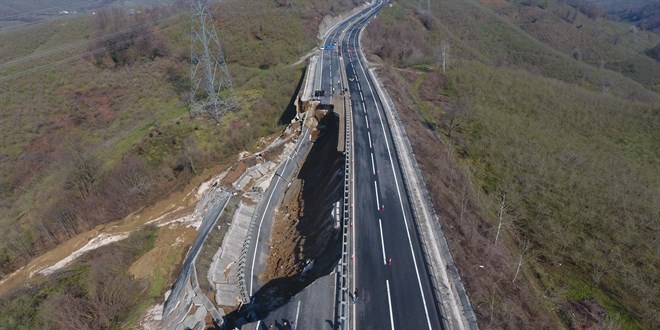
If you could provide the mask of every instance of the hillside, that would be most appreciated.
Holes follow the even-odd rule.
[[[659,43],[658,35],[642,31],[632,32],[619,22],[589,17],[562,2],[485,0],[431,3],[432,16],[418,11],[417,1],[398,1],[369,26],[362,41],[371,52],[371,60],[391,66],[379,70],[400,112],[481,327],[500,329],[523,328],[652,328],[660,322],[656,313],[660,300],[649,292],[657,291],[658,266],[657,238],[660,233],[658,201],[660,157],[658,73],[660,64],[647,56],[644,50]],[[448,70],[442,72],[443,59]]]
[[[0,280],[39,255],[99,225],[114,221],[178,192],[207,168],[230,165],[241,151],[261,149],[261,138],[280,132],[290,117],[291,101],[303,71],[303,66],[291,67],[292,63],[316,46],[317,27],[324,15],[341,13],[356,5],[351,1],[249,1],[223,2],[212,7],[240,108],[224,116],[218,125],[204,117],[190,118],[186,96],[190,83],[189,14],[186,7],[169,6],[132,13],[121,9],[113,9],[97,15],[58,20],[0,32],[0,129],[3,133],[0,154]],[[127,305],[104,313],[113,327],[136,317],[136,309],[145,308],[147,299],[160,299],[175,270],[167,264],[168,273],[160,274],[159,283],[146,284],[125,274],[131,263],[149,250],[152,243],[163,231],[146,228],[146,237],[136,234],[143,249],[134,251],[120,243],[107,247],[121,256],[110,273],[98,270],[103,253],[95,253],[50,278],[39,278],[0,299],[0,324],[14,324],[15,328],[62,327],[45,321],[42,317],[52,307],[75,296],[72,306],[85,305],[102,296],[77,295],[103,283],[108,276],[118,276],[124,282],[114,283],[134,288],[126,301],[112,302]],[[66,314],[71,318],[84,318],[90,315]]]
[[[596,4],[600,6],[611,15],[625,22],[631,23],[642,29],[650,31],[660,35],[660,5],[657,1],[649,0],[591,0]]]

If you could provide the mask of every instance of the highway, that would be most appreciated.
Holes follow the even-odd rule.
[[[334,314],[336,288],[335,287],[335,273],[320,278],[295,296],[287,303],[258,321],[243,327],[247,329],[269,329],[270,324],[276,328],[283,325],[284,321],[293,322],[295,329],[335,329]],[[251,259],[248,263],[247,285],[250,295],[256,295],[263,284],[257,275],[266,270],[267,244],[270,236],[273,216],[271,211],[259,217],[258,227],[255,242],[250,245],[249,254]],[[339,77],[339,58],[334,45],[335,50],[321,50],[314,80],[314,89],[324,89],[327,93],[323,100],[327,102],[332,95],[332,87],[336,87],[334,94],[339,92],[337,84]],[[334,41],[344,32],[363,14],[374,9],[370,7],[332,28],[326,35],[321,43],[322,47],[333,45]],[[275,190],[267,191],[263,197],[276,203],[281,199],[276,196],[284,192]],[[307,136],[301,136],[299,143],[308,144]],[[307,150],[308,145],[299,149]],[[281,185],[280,191],[286,185]]]
[[[352,180],[353,190],[353,220],[351,242],[353,254],[350,279],[350,292],[359,291],[358,299],[351,306],[351,329],[443,329],[440,305],[433,292],[429,276],[403,182],[401,168],[396,157],[391,132],[386,120],[383,105],[370,78],[364,59],[360,55],[359,34],[368,22],[384,6],[383,2],[375,2],[371,7],[331,30],[323,41],[322,48],[332,45],[332,49],[323,50],[318,63],[315,88],[326,91],[324,101],[344,87],[350,91],[352,108],[352,126],[354,159]],[[283,320],[294,321],[295,329],[332,329],[340,327],[332,321],[333,308],[336,303],[334,274],[321,278],[301,292],[288,303],[272,313],[262,321],[246,327],[252,329],[266,329],[269,324],[282,324]],[[337,86],[340,79],[339,70],[345,70],[348,80],[348,86]]]
[[[352,277],[352,290],[359,289],[359,301],[353,305],[352,321],[354,329],[441,329],[442,325],[439,305],[434,296],[429,275],[427,271],[414,221],[402,179],[401,168],[396,157],[391,132],[386,122],[383,105],[368,74],[364,60],[360,55],[359,34],[369,19],[365,17],[353,26],[342,41],[344,63],[349,82],[353,115],[354,169],[353,188],[354,203],[352,243],[354,254]]]

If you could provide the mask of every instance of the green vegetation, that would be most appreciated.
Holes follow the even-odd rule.
[[[573,11],[577,18],[571,23],[565,11],[575,9],[557,2],[453,1],[436,3],[430,27],[415,10],[416,2],[404,2],[384,11],[368,29],[364,42],[375,55],[400,69],[382,71],[409,131],[428,184],[461,271],[481,325],[488,328],[587,327],[651,328],[660,323],[656,290],[660,260],[657,251],[659,204],[656,192],[660,189],[659,103],[660,64],[644,53],[659,42],[659,36],[641,31],[630,33],[619,23]],[[442,74],[442,42],[448,43],[447,72]],[[440,151],[428,147],[429,135],[438,142]],[[499,222],[503,224],[499,242],[495,243]],[[413,113],[415,118],[406,120],[406,113]],[[428,65],[438,69],[428,73]]]
[[[301,19],[296,11],[278,7],[274,2],[266,5],[256,1],[226,3],[217,7],[223,39],[241,110],[227,115],[217,127],[202,119],[190,121],[184,95],[187,90],[189,65],[187,61],[189,30],[185,27],[189,16],[176,7],[146,12],[144,17],[129,17],[118,9],[91,19],[78,18],[72,21],[59,21],[3,33],[1,59],[9,61],[43,53],[47,45],[68,45],[124,29],[135,24],[164,15],[170,16],[160,24],[114,35],[113,39],[97,39],[86,47],[94,49],[138,37],[134,42],[70,62],[54,65],[2,82],[0,124],[4,136],[0,149],[3,161],[0,166],[0,223],[4,228],[0,274],[11,272],[33,256],[72,236],[97,224],[120,218],[135,209],[186,183],[194,174],[191,168],[201,169],[226,160],[249,146],[258,138],[278,131],[278,118],[289,103],[301,71],[287,65],[314,45],[314,32],[303,27],[313,19]],[[53,63],[87,50],[84,46],[6,67],[1,68],[4,76],[24,71],[30,67]],[[257,28],[264,30],[259,41],[251,33],[255,27],[240,15],[251,15],[256,11],[264,18]]]
[[[218,125],[206,118],[190,119],[186,95],[189,89],[189,14],[186,7],[174,6],[145,10],[133,15],[118,9],[110,9],[93,16],[57,21],[1,32],[0,62],[7,64],[0,67],[0,131],[4,132],[0,145],[0,220],[0,279],[61,242],[103,223],[119,219],[185,185],[203,169],[232,161],[241,150],[256,150],[258,139],[282,130],[280,118],[289,104],[301,77],[302,66],[292,67],[292,63],[316,46],[316,28],[324,15],[347,11],[355,5],[353,0],[295,1],[249,1],[223,2],[212,7],[237,96],[240,109],[225,115]],[[31,296],[36,292],[24,287],[5,303],[3,318],[27,327],[38,318],[22,321],[19,314],[28,306],[41,310],[51,306]],[[157,298],[170,279],[158,277],[150,286],[135,288],[141,301]],[[107,327],[126,321],[130,323],[136,316],[123,309],[117,311]],[[75,292],[81,285],[57,287],[57,293]],[[96,276],[82,267],[80,271],[85,281]],[[60,299],[77,299],[72,304],[86,304],[86,296]],[[128,285],[135,282],[122,275]],[[125,308],[136,307],[132,300]]]
[[[128,272],[128,267],[142,255],[152,248],[156,237],[157,228],[146,227],[131,234],[127,239],[101,248],[87,254],[75,265],[52,275],[48,278],[16,290],[0,298],[0,322],[2,328],[13,329],[57,328],[97,328],[101,329],[118,328],[127,320],[133,308],[147,297],[149,284],[145,281],[134,279]]]

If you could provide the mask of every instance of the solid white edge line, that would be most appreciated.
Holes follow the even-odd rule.
[[[391,296],[389,284],[389,280],[386,280],[386,283],[388,298],[389,311],[390,315],[391,329],[393,330],[395,329],[394,324],[393,312],[392,307]]]
[[[253,287],[254,269],[256,261],[256,256],[258,248],[259,240],[261,229],[265,215],[265,211],[262,215],[257,232],[257,235],[255,243],[255,249],[253,254],[251,271],[250,276],[250,287],[249,294],[252,295]],[[267,210],[272,198],[274,193],[280,181],[280,177],[273,174],[273,178],[277,179],[276,183],[271,192],[271,194],[265,207]],[[291,158],[287,156],[287,160],[284,165],[284,169],[285,171]],[[307,131],[306,130],[301,139],[306,138]]]
[[[371,84],[363,66],[362,61],[358,60],[358,63],[361,70],[367,81],[366,82],[368,86],[375,104],[385,138],[386,146],[390,160],[390,164],[394,178],[397,192],[404,221],[409,244],[417,278],[426,318],[429,329],[432,329],[430,318],[426,301],[422,285],[417,262],[416,259],[406,216],[403,204],[398,181],[396,176],[396,172],[394,168],[394,164],[389,145],[385,128],[377,101],[372,89]],[[360,59],[359,54],[357,59]]]
[[[379,221],[379,225],[381,242],[383,259],[383,264],[385,265],[387,264],[386,260],[386,256],[384,242],[382,226],[382,222],[380,218]]]
[[[251,271],[250,278],[250,287],[249,294],[252,295],[253,293],[254,272],[254,268],[256,263],[256,256],[258,249],[259,240],[261,229],[266,212],[264,212],[260,221],[260,223],[257,231],[257,235],[255,243],[255,247],[253,255]],[[267,210],[269,205],[271,201],[277,186],[279,183],[279,176],[272,175],[277,180],[275,186],[274,186],[268,201],[266,205],[265,210]],[[290,159],[287,159],[287,163],[288,161]],[[285,166],[286,169],[286,163]]]

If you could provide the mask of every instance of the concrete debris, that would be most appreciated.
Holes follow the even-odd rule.
[[[255,208],[254,206],[250,206],[240,203],[231,223],[229,230],[226,235],[221,246],[215,254],[211,265],[209,269],[208,278],[209,282],[214,285],[216,293],[215,298],[216,304],[220,306],[236,306],[240,292],[237,274],[235,267],[241,252],[241,245],[234,242],[240,242],[246,237],[251,218]]]

